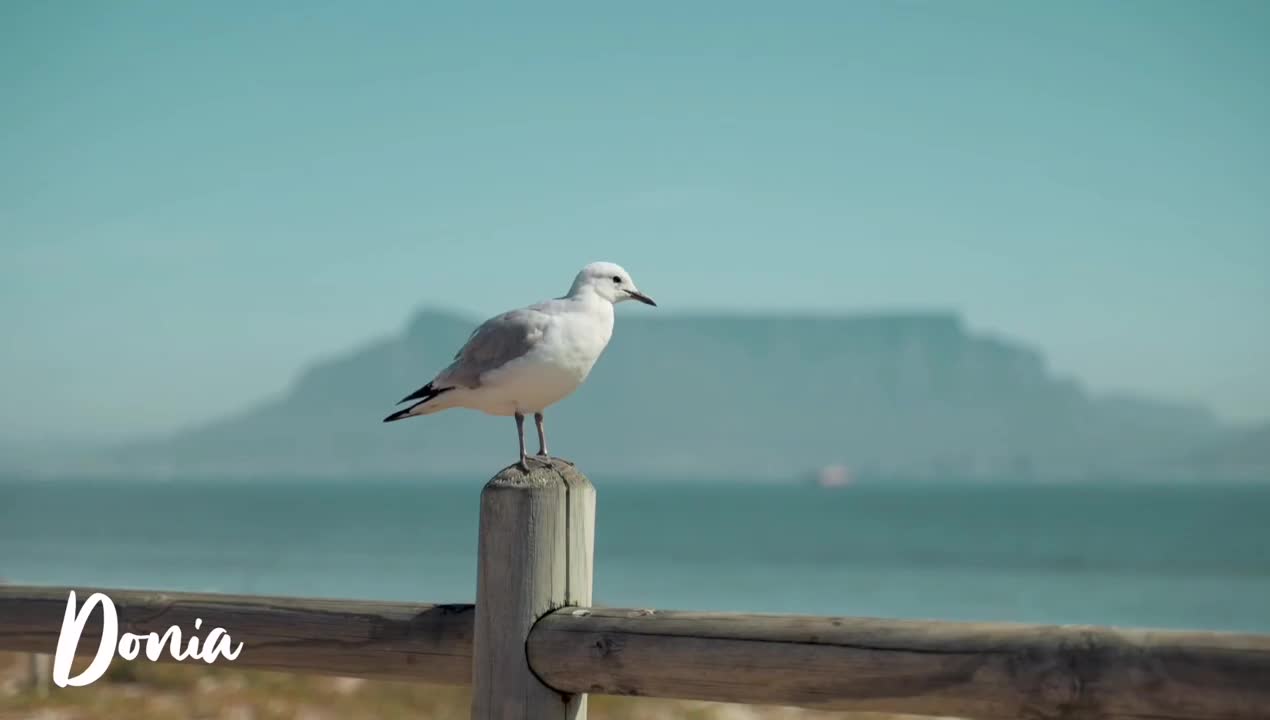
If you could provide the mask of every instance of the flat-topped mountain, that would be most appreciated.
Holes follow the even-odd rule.
[[[1073,380],[1054,376],[1038,352],[1015,342],[968,331],[956,314],[902,313],[825,316],[620,315],[612,343],[581,390],[548,411],[551,449],[593,471],[627,476],[688,474],[721,478],[792,477],[829,464],[845,464],[857,477],[1028,478],[1150,477],[1171,470],[1160,458],[1175,457],[1178,449],[1209,447],[1224,435],[1219,423],[1203,409],[1137,398],[1092,396]],[[413,473],[421,475],[485,474],[515,459],[514,423],[459,409],[388,425],[379,422],[398,400],[445,366],[476,323],[458,314],[427,310],[415,314],[402,334],[315,364],[278,396],[240,414],[114,453],[111,464],[118,470],[175,473]]]
[[[1176,458],[1175,468],[1194,477],[1215,477],[1262,482],[1270,479],[1270,423],[1232,430],[1210,444],[1182,454]]]

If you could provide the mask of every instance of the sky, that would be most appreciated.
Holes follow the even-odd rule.
[[[400,331],[414,309],[433,305],[482,316],[564,293],[578,267],[597,258],[622,263],[665,312],[854,312],[889,309],[957,309],[971,327],[1036,345],[1056,370],[1100,391],[1128,391],[1205,404],[1233,422],[1270,418],[1270,2],[801,2],[598,3],[200,2],[55,3],[9,0],[0,12],[0,439],[121,438],[183,426],[233,411],[280,390],[307,364]]]

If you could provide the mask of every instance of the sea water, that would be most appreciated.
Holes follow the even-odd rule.
[[[1091,624],[1270,632],[1270,486],[877,484],[828,489],[791,484],[754,485],[696,481],[618,481],[598,481],[595,604],[624,607]],[[166,482],[0,478],[0,577],[9,583],[469,603],[474,597],[480,482],[379,480],[177,480]]]

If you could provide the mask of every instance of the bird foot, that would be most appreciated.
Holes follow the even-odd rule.
[[[542,453],[538,453],[533,458],[550,466],[557,461],[573,467],[574,463],[565,459],[551,456]]]
[[[533,466],[540,466],[550,468],[557,462],[563,463],[574,468],[574,463],[565,459],[541,454],[523,456],[518,462],[514,465],[524,473],[529,473]]]

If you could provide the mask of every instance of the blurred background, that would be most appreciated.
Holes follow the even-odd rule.
[[[456,602],[474,599],[477,503],[481,483],[515,458],[512,421],[459,411],[383,426],[395,400],[427,381],[485,316],[564,293],[580,266],[595,259],[620,262],[661,307],[621,306],[613,341],[582,390],[547,413],[552,451],[577,463],[598,486],[596,603],[636,607],[1074,623],[1270,632],[1270,87],[1270,6],[1259,2],[857,2],[447,6],[405,2],[41,3],[13,0],[0,6],[0,578],[15,583]],[[394,717],[407,712],[466,717],[460,695],[248,673],[138,667],[91,688],[31,694],[18,659],[0,686],[0,716],[207,717]],[[593,717],[780,717],[785,711],[605,700]]]

